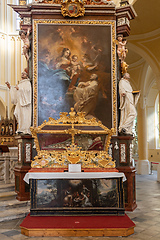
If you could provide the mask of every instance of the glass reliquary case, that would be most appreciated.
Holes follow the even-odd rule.
[[[85,114],[81,112],[76,113],[72,107],[70,113],[64,112],[60,114],[60,118],[56,120],[50,117],[48,122],[44,120],[43,124],[35,128],[31,128],[32,135],[35,140],[37,155],[32,162],[31,167],[34,168],[68,168],[68,164],[81,164],[82,168],[115,168],[115,163],[112,158],[108,153],[110,142],[110,140],[114,130],[106,127],[99,121],[96,120],[96,118],[88,119],[85,118]]]

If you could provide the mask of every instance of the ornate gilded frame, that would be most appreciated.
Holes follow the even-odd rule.
[[[111,71],[112,99],[112,127],[114,130],[114,135],[116,135],[117,131],[117,91],[116,70],[116,36],[116,22],[111,20],[45,20],[41,19],[43,20],[33,20],[33,72],[33,125],[35,128],[38,124],[38,72],[38,66],[37,62],[38,54],[38,25],[41,24],[53,24],[61,26],[62,25],[66,25],[68,26],[73,24],[76,25],[91,25],[110,26],[111,28]]]

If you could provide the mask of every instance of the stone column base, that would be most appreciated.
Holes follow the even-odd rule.
[[[159,162],[157,169],[157,181],[160,182],[160,164]]]
[[[137,165],[137,174],[142,175],[149,175],[150,171],[150,164],[149,160],[138,160]]]

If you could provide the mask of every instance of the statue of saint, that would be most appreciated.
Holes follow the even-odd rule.
[[[130,77],[129,73],[125,73],[121,79],[119,83],[120,104],[121,115],[120,119],[119,132],[121,134],[128,134],[132,135],[132,131],[134,120],[135,119],[137,115],[136,108],[137,103],[140,96],[140,91],[133,91],[129,81]]]
[[[11,86],[9,82],[6,82],[7,87],[10,89],[11,98],[11,102],[15,105],[16,105],[15,109],[14,114],[18,123],[18,126],[17,133],[30,134],[31,118],[31,85],[30,80],[26,71],[23,71],[21,75],[21,79],[18,85],[14,86],[16,87]]]

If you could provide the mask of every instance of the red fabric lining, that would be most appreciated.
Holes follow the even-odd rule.
[[[22,227],[30,229],[41,229],[39,228],[46,229],[51,229],[49,228],[58,229],[93,229],[114,228],[130,228],[135,226],[135,225],[131,219],[125,214],[125,216],[30,216],[30,214],[28,214],[21,224],[20,227]]]

